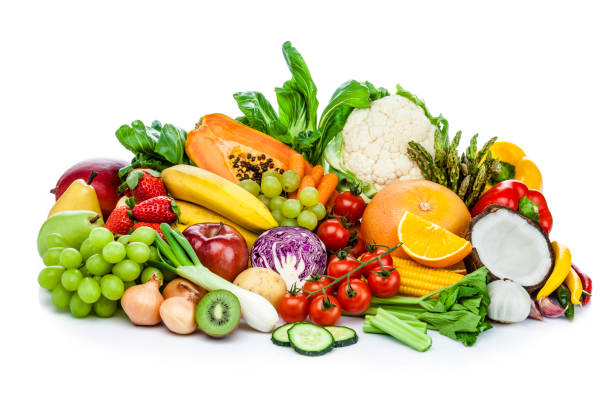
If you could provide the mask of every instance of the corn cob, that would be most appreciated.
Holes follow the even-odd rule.
[[[411,260],[393,257],[393,265],[399,271],[401,282],[399,291],[399,295],[419,297],[441,288],[449,286],[462,279],[464,275],[445,269],[432,268],[421,265]]]

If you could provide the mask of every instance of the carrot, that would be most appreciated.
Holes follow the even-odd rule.
[[[318,186],[324,174],[324,170],[322,166],[318,165],[313,167],[311,173],[310,173],[313,178],[315,183],[315,187],[319,187]]]
[[[304,157],[300,154],[299,153],[295,153],[290,156],[288,169],[296,171],[300,178],[301,180],[304,176],[305,170],[305,161]]]
[[[301,183],[297,191],[291,194],[295,194],[295,196],[290,196],[290,198],[299,198],[299,195],[304,188],[309,187],[315,187],[314,180],[312,176],[311,175],[307,175],[302,178]]]
[[[335,200],[340,193],[336,190],[335,189],[327,203],[326,208],[328,214],[331,214],[334,206]]]
[[[336,188],[338,183],[338,176],[334,173],[331,172],[325,175],[324,175],[318,187],[319,195],[319,202],[325,205],[329,200]]]

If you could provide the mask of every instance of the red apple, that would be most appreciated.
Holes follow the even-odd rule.
[[[238,274],[248,267],[249,254],[247,245],[245,240],[242,236],[234,227],[221,223],[202,223],[192,225],[182,232],[192,246],[203,265],[216,274],[229,281],[232,282]]]
[[[55,194],[56,200],[62,195],[74,180],[79,179],[88,180],[93,169],[97,174],[92,183],[97,195],[104,218],[106,219],[115,206],[120,197],[117,191],[121,183],[118,173],[119,170],[129,164],[123,161],[112,159],[90,159],[78,163],[66,170],[57,182],[56,187],[51,192]]]

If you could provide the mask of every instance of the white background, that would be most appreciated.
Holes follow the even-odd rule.
[[[120,2],[4,2],[0,9],[0,71],[2,198],[2,255],[0,398],[4,406],[141,406],[237,404],[348,406],[407,406],[426,403],[430,406],[534,406],[539,402],[559,406],[605,406],[604,385],[609,385],[610,344],[610,205],[611,107],[610,12],[603,2],[511,2],[507,4],[452,2],[310,2],[297,2],[194,3]],[[482,141],[494,135],[520,144],[539,165],[544,175],[546,196],[555,218],[552,236],[570,246],[574,261],[595,280],[594,300],[587,309],[578,311],[575,321],[528,321],[512,326],[496,326],[470,348],[435,334],[433,348],[422,355],[389,339],[365,334],[357,345],[317,358],[307,358],[271,344],[268,336],[244,328],[225,340],[215,341],[199,333],[185,338],[172,335],[162,327],[139,328],[120,318],[78,320],[54,311],[47,295],[35,282],[41,263],[35,250],[35,236],[53,201],[48,192],[62,172],[77,161],[92,157],[131,158],[114,137],[115,128],[134,119],[158,119],[190,129],[202,114],[217,112],[238,115],[231,93],[246,90],[261,90],[273,100],[273,89],[290,77],[281,55],[281,43],[290,39],[307,60],[323,106],[335,88],[348,79],[368,80],[392,90],[397,82],[426,100],[432,113],[443,112],[454,130],[462,129],[467,136],[479,131]],[[358,321],[341,321],[359,329]]]

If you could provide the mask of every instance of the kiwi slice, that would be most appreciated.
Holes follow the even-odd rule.
[[[195,319],[198,326],[207,334],[213,337],[225,337],[235,330],[240,320],[241,312],[239,300],[234,294],[224,289],[210,291],[201,299],[196,308],[195,315]]]

